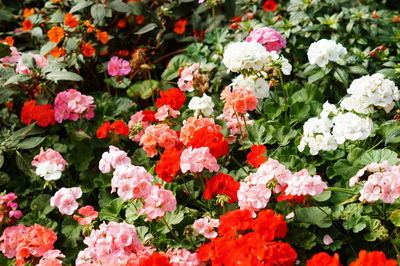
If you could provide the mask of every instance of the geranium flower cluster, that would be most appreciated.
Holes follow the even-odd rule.
[[[370,76],[366,75],[353,81],[347,91],[349,96],[343,99],[340,105],[344,110],[358,112],[356,113],[367,114],[374,112],[374,107],[379,109],[381,108],[388,112],[392,110],[396,101],[400,100],[400,94],[398,88],[393,81],[384,78],[384,74],[376,73]]]
[[[193,228],[195,232],[202,235],[206,238],[210,239],[214,238],[218,236],[218,234],[215,230],[215,228],[218,228],[219,224],[219,220],[208,217],[204,217],[204,218],[197,219],[193,224]]]
[[[237,193],[240,186],[240,182],[233,180],[235,179],[231,176],[223,173],[219,173],[210,179],[206,180],[205,188],[203,193],[203,197],[208,200],[209,200],[218,195],[223,195],[226,197],[228,197],[226,201],[231,204],[238,201]]]
[[[68,164],[61,155],[60,153],[50,148],[45,151],[41,146],[40,153],[33,158],[32,165],[36,167],[36,174],[42,177],[47,181],[56,180],[60,178],[62,172]]]
[[[315,64],[321,67],[327,65],[329,61],[337,62],[341,56],[347,55],[347,50],[339,43],[337,43],[333,40],[322,39],[318,41],[311,44],[307,52],[308,58],[310,64]]]
[[[393,204],[400,196],[400,182],[399,178],[400,174],[400,166],[396,165],[390,165],[386,160],[381,163],[371,163],[360,170],[351,178],[349,182],[351,187],[361,182],[360,179],[362,177],[367,173],[369,173],[367,180],[362,182],[362,188],[360,192],[360,201],[374,202],[378,200],[382,200],[384,202]]]
[[[140,111],[136,113],[130,117],[130,121],[128,122],[129,134],[130,139],[131,139],[136,142],[140,142],[140,140],[143,135],[145,130],[150,124],[150,122],[157,122],[157,120],[155,116],[156,111],[148,110],[144,110],[146,111]]]
[[[27,262],[43,256],[43,259],[39,265],[45,265],[46,260],[52,260],[58,263],[56,258],[64,256],[57,250],[53,250],[55,241],[57,240],[57,235],[51,230],[37,224],[29,227],[20,224],[16,226],[7,227],[0,238],[0,251],[8,258],[16,258],[16,266],[23,266]],[[61,265],[61,261],[59,261],[59,265]]]
[[[200,64],[198,63],[194,63],[196,64],[193,64],[188,67],[183,68],[180,72],[180,76],[177,83],[180,90],[190,92],[194,91],[194,79],[195,81],[197,75],[199,75],[200,71]]]
[[[352,112],[344,112],[333,105],[326,102],[323,106],[323,110],[320,115],[320,117],[313,117],[306,121],[303,127],[303,135],[298,147],[299,151],[304,151],[305,147],[308,146],[312,155],[316,155],[321,151],[329,151],[336,150],[338,145],[343,143],[347,140],[351,140],[351,141],[367,139],[373,130],[373,123],[371,119],[367,117],[363,118]]]
[[[16,47],[10,45],[11,55],[1,58],[0,61],[1,63],[9,65],[11,64],[15,65],[15,69],[16,73],[20,74],[24,74],[31,75],[33,74],[32,69],[31,69],[26,65],[27,61],[28,60],[32,60],[32,58],[39,70],[45,68],[48,64],[48,62],[46,58],[41,55],[37,54],[29,53],[22,53],[18,51]]]
[[[249,42],[243,41],[245,42],[236,42],[228,44],[225,48],[223,56],[223,64],[227,67],[229,71],[235,72],[239,72],[247,75],[252,74],[256,74],[259,72],[268,72],[272,69],[276,69],[280,71],[285,75],[290,75],[292,68],[290,64],[287,59],[280,55],[275,51],[267,51],[265,47],[258,42],[253,41]]]
[[[269,82],[267,82],[264,78],[258,77],[254,75],[249,76],[245,76],[241,74],[235,78],[234,78],[232,82],[232,86],[234,90],[240,88],[247,88],[253,91],[254,95],[259,99],[263,99],[270,96],[269,88],[270,90]]]
[[[252,42],[254,41],[264,45],[267,51],[274,51],[279,52],[279,50],[286,47],[286,39],[282,37],[280,33],[273,29],[268,27],[263,27],[258,29],[252,30],[249,34],[246,39],[247,42]]]
[[[78,209],[78,204],[76,200],[82,196],[82,191],[80,187],[76,187],[68,188],[62,187],[62,188],[58,190],[55,194],[50,200],[50,206],[54,206],[58,208],[61,214],[73,215],[74,211]]]
[[[59,124],[64,120],[71,120],[75,121],[83,117],[89,120],[94,117],[94,113],[93,108],[97,105],[93,105],[94,100],[92,96],[83,95],[78,91],[74,89],[71,89],[58,93],[55,99],[54,104],[54,111],[55,119]]]
[[[361,250],[358,255],[357,259],[349,264],[349,266],[373,265],[397,266],[398,265],[397,261],[393,259],[388,259],[383,251],[374,251],[368,252],[365,250]],[[307,262],[306,266],[317,266],[324,265],[337,266],[341,266],[338,253],[335,253],[333,257],[324,252],[320,252],[316,254],[311,258]]]
[[[97,230],[92,230],[90,235],[83,240],[88,247],[79,253],[75,263],[77,266],[102,265],[110,265],[114,264],[131,266],[140,265],[161,265],[182,266],[186,265],[193,266],[201,265],[196,253],[191,253],[185,249],[168,249],[167,253],[159,252],[155,252],[153,248],[143,245],[138,237],[134,226],[123,222],[122,223],[110,222],[107,224],[103,222]]]
[[[188,105],[189,110],[194,110],[194,116],[197,117],[202,116],[209,117],[213,114],[214,110],[214,104],[211,97],[203,93],[202,97],[196,97],[196,96],[191,99]]]
[[[176,207],[176,198],[172,192],[156,185],[152,185],[153,178],[143,167],[132,165],[130,159],[126,153],[113,146],[110,146],[110,152],[104,152],[101,161],[100,159],[99,166],[101,172],[108,173],[114,169],[112,181],[111,179],[112,192],[116,192],[120,198],[126,201],[134,199],[139,199],[144,201],[144,206],[137,212],[141,215],[147,215],[146,220],[152,220],[164,216],[167,211],[174,211]]]
[[[21,210],[18,210],[18,203],[13,201],[17,199],[17,196],[13,193],[9,193],[5,195],[0,195],[0,225],[7,225],[13,223],[18,219],[22,218],[22,214]]]
[[[123,120],[117,120],[112,123],[109,121],[104,122],[98,129],[96,133],[97,138],[101,139],[106,138],[110,135],[111,131],[112,132],[118,135],[128,136],[129,132],[129,128],[128,127],[124,122]]]
[[[28,125],[35,121],[36,121],[38,125],[42,127],[46,127],[50,125],[55,125],[54,111],[51,104],[38,105],[36,104],[36,100],[30,100],[26,102],[25,102],[22,108],[21,113],[21,118],[20,118],[22,122]]]
[[[74,215],[72,219],[77,220],[80,225],[87,225],[91,224],[92,221],[97,219],[98,215],[98,212],[94,210],[94,209],[92,206],[88,205],[87,206],[81,207],[78,211],[78,213],[82,216]]]
[[[129,74],[131,72],[131,68],[129,62],[130,61],[127,61],[117,57],[118,56],[113,56],[110,60],[107,65],[107,70],[109,75],[112,76],[121,76]]]
[[[293,174],[277,161],[273,159],[269,158],[266,162],[260,165],[256,172],[245,178],[243,182],[240,182],[240,188],[237,194],[238,196],[238,203],[241,210],[250,210],[254,216],[256,211],[258,211],[266,207],[272,194],[271,188],[276,193],[282,192],[284,196],[314,196],[320,194],[327,188],[327,184],[320,179],[322,178],[318,175],[310,176],[307,169],[303,169],[300,171]]]
[[[297,257],[297,253],[289,244],[279,241],[273,241],[278,238],[285,238],[287,231],[287,226],[282,215],[277,215],[271,210],[266,210],[259,212],[257,217],[254,220],[250,211],[246,210],[234,210],[220,217],[220,224],[218,228],[218,237],[211,239],[211,242],[203,245],[197,250],[197,254],[202,262],[209,263],[215,265],[235,265],[239,264],[248,265],[259,265],[263,264],[274,265],[293,265]]]

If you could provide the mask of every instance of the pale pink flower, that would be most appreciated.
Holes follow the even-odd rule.
[[[110,145],[109,148],[109,152],[104,152],[100,161],[99,162],[99,170],[103,173],[108,173],[117,168],[118,166],[123,165],[129,165],[131,164],[131,160],[127,155],[127,153],[121,150],[114,146]]]
[[[83,117],[89,120],[94,117],[94,113],[93,108],[97,105],[93,105],[94,100],[92,96],[83,95],[78,91],[74,89],[70,89],[65,91],[64,91],[57,94],[54,104],[55,120],[60,123],[64,120],[71,120],[75,121]]]
[[[38,266],[62,266],[62,261],[57,258],[65,258],[65,255],[60,252],[62,251],[58,250],[49,250],[45,252],[37,265]]]
[[[23,61],[21,56],[18,60],[16,67],[16,72],[19,74],[25,74],[32,75],[32,71],[28,68],[24,62]]]
[[[238,204],[241,210],[248,210],[255,214],[254,212],[262,209],[266,207],[268,203],[271,196],[271,191],[264,185],[259,184],[255,185],[250,184],[245,182],[240,182],[240,187],[237,193],[238,199]]]
[[[363,176],[367,170],[367,172],[374,172],[391,171],[392,167],[388,162],[386,159],[385,161],[384,161],[380,163],[373,162],[361,169],[349,180],[349,184],[351,187],[355,185],[355,184],[359,182],[359,178]]]
[[[24,240],[24,237],[27,227],[21,224],[18,225],[5,228],[0,238],[0,250],[6,257],[10,259],[15,257],[16,255],[18,245]]]
[[[200,64],[198,63],[196,63],[192,65],[183,69],[180,74],[180,78],[179,78],[177,83],[180,90],[190,92],[194,90],[193,83],[194,76],[199,74]]]
[[[79,215],[74,215],[72,219],[77,220],[80,225],[90,225],[93,220],[97,219],[98,215],[98,212],[94,210],[94,207],[89,205],[86,206],[82,207],[78,210],[78,212],[79,214],[83,216],[84,217],[77,216]]]
[[[113,56],[108,63],[107,68],[108,74],[112,76],[121,76],[129,74],[131,72],[131,68],[129,63],[130,62],[119,58],[115,56]]]
[[[158,152],[156,148],[158,144],[158,146],[163,148],[167,148],[174,147],[178,141],[178,137],[175,131],[170,128],[166,125],[152,125],[147,127],[145,131],[140,140],[140,144],[146,152],[150,158],[154,157]]]
[[[249,118],[249,114],[245,113],[244,115],[245,121],[242,116],[237,115],[236,116],[234,111],[235,110],[227,108],[219,117],[218,115],[217,119],[221,119],[226,121],[227,127],[228,127],[230,131],[230,135],[228,139],[229,140],[230,139],[229,143],[233,143],[236,139],[235,135],[243,134],[244,139],[247,139],[247,132],[246,125],[251,127],[254,123],[254,121]]]
[[[34,59],[37,66],[42,69],[43,68],[47,66],[48,64],[48,63],[47,59],[43,56],[42,55],[29,53]]]
[[[145,203],[143,207],[138,211],[139,215],[146,215],[146,221],[150,221],[159,217],[163,217],[167,211],[171,212],[176,209],[176,199],[172,192],[172,191],[161,188],[157,186],[153,186],[149,195],[144,199]]]
[[[196,220],[193,225],[193,229],[199,234],[201,234],[205,236],[203,237],[210,239],[214,238],[218,236],[218,234],[214,229],[219,227],[220,224],[218,219],[214,219],[209,217],[205,217]]]
[[[19,60],[21,56],[21,54],[17,49],[16,47],[12,46],[10,48],[11,52],[11,55],[9,56],[3,57],[5,58],[0,58],[0,62],[10,64],[16,64]]]
[[[99,229],[92,230],[90,236],[86,237],[83,242],[89,247],[79,253],[75,263],[78,266],[101,265],[126,265],[129,260],[132,259],[136,260],[139,256],[148,256],[152,254],[153,250],[142,245],[138,237],[134,226],[123,222],[122,223],[110,222],[107,224],[103,222],[99,227]]]
[[[261,44],[265,47],[267,51],[276,51],[278,52],[281,48],[285,48],[286,46],[286,41],[279,32],[271,28],[265,27],[263,27],[258,29],[251,31],[249,35],[246,39],[247,42],[250,42],[255,41]]]
[[[147,172],[145,168],[139,166],[127,165],[122,165],[117,167],[113,174],[113,177],[111,181],[112,191],[113,192],[117,191],[119,197],[125,200],[138,199],[149,196],[152,187],[151,182],[153,181],[153,177]]]
[[[326,183],[322,181],[319,175],[310,176],[307,169],[302,169],[301,171],[297,172],[290,176],[290,177],[287,181],[287,187],[285,190],[285,195],[294,195],[298,196],[302,195],[304,196],[309,195],[314,196],[319,194],[323,192],[328,187]]]
[[[325,245],[329,245],[333,243],[334,241],[330,235],[326,234],[325,236],[324,234],[323,241],[323,242]]]
[[[164,121],[165,120],[169,117],[175,118],[181,113],[178,111],[173,109],[168,105],[164,105],[159,108],[158,109],[156,115],[155,113],[155,118],[160,121]]]
[[[189,147],[182,152],[180,159],[180,167],[183,174],[189,171],[193,173],[201,172],[205,169],[207,169],[211,172],[216,172],[219,170],[219,166],[215,157],[213,157],[209,151],[208,147],[195,148]]]
[[[54,206],[58,208],[61,214],[63,214],[72,215],[75,210],[78,209],[78,204],[76,200],[82,196],[82,190],[78,187],[67,188],[63,187],[63,188],[59,189],[55,194],[50,200],[50,205],[54,207]]]
[[[201,265],[201,262],[197,254],[198,253],[192,253],[185,249],[176,249],[178,248],[173,249],[173,251],[170,247],[165,254],[169,257],[169,261],[172,266],[196,266]]]

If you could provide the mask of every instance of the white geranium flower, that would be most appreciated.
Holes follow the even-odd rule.
[[[331,40],[322,39],[318,41],[311,44],[309,48],[307,53],[310,64],[315,64],[321,67],[327,65],[329,61],[334,61],[334,62],[338,61],[340,57],[347,54],[347,50],[341,44]]]
[[[270,87],[268,82],[264,79],[256,76],[251,76],[245,77],[242,75],[240,75],[234,79],[232,85],[233,89],[242,88],[246,88],[251,89],[254,93],[254,94],[258,99],[262,99],[268,97],[269,95],[269,91]]]
[[[213,107],[214,109],[214,104],[211,97],[205,94],[202,94],[204,95],[200,98],[201,97],[193,97],[189,103],[188,108],[195,111],[195,116],[199,116],[201,114],[208,117],[209,116],[214,112]]]
[[[347,140],[353,140],[351,141],[359,140],[363,140],[369,137],[372,131],[373,127],[373,121],[369,118],[362,118],[355,114],[350,112],[348,112],[343,114],[343,113],[339,114],[332,119],[334,126],[332,130],[332,134],[337,142],[339,144],[343,144]]]

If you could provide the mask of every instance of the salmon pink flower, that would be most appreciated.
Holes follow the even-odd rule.
[[[59,124],[64,120],[71,120],[75,121],[81,118],[85,118],[89,120],[94,117],[94,113],[93,108],[97,105],[93,105],[94,100],[92,96],[83,95],[78,91],[74,89],[70,89],[65,91],[58,93],[55,99],[54,106],[55,115],[55,119]]]
[[[194,230],[199,234],[205,235],[204,236],[204,237],[209,239],[214,238],[218,236],[218,234],[215,230],[214,232],[214,228],[218,228],[219,224],[219,220],[208,217],[204,217],[196,220],[193,225]]]
[[[59,189],[55,194],[50,200],[50,205],[54,207],[54,206],[58,208],[61,214],[63,214],[72,215],[74,211],[78,208],[78,203],[75,201],[82,196],[82,190],[78,187],[67,188],[63,187],[63,188]]]
[[[97,219],[98,215],[98,212],[94,210],[94,209],[92,206],[88,205],[87,206],[81,207],[78,211],[79,214],[83,216],[84,217],[77,216],[79,215],[74,215],[72,219],[77,220],[80,225],[89,225],[93,220]]]

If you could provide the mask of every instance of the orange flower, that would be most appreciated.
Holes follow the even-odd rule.
[[[34,14],[35,12],[34,8],[28,9],[29,8],[25,8],[23,12],[23,17],[25,18],[30,16]]]
[[[102,32],[99,30],[96,31],[97,38],[101,43],[106,44],[108,42],[109,38],[108,33],[106,31]]]
[[[12,36],[7,36],[6,38],[0,41],[0,43],[6,44],[10,46],[13,46],[14,44],[14,40]]]
[[[273,0],[266,0],[268,1],[264,2],[263,6],[263,10],[267,12],[273,12],[277,9],[277,5],[275,1]]]
[[[74,14],[70,13],[66,13],[64,19],[64,24],[69,27],[71,28],[75,28],[79,23],[77,18],[72,15]]]
[[[84,23],[84,24],[87,28],[87,32],[90,33],[94,31],[95,26],[92,24],[91,24],[89,20],[86,20]]]
[[[126,18],[123,18],[118,21],[116,26],[119,28],[121,28],[121,29],[126,27],[126,21],[127,23]]]
[[[62,0],[51,0],[51,2],[56,3],[60,2]]]
[[[177,34],[181,35],[182,34],[184,33],[186,29],[187,19],[181,19],[177,21],[176,20],[173,31]]]
[[[54,58],[58,58],[65,55],[66,52],[64,48],[62,47],[54,47],[50,53]]]
[[[32,29],[33,28],[33,24],[32,23],[29,19],[25,19],[22,24],[22,30],[24,31],[28,31]]]
[[[135,18],[135,22],[140,25],[143,24],[144,20],[144,16],[138,15],[140,16],[136,16]]]
[[[91,44],[87,43],[85,43],[81,45],[81,50],[83,55],[87,57],[91,57],[95,53],[95,49],[94,48]]]
[[[51,42],[57,44],[65,37],[63,28],[59,27],[52,27],[50,31],[48,32],[48,36]]]

